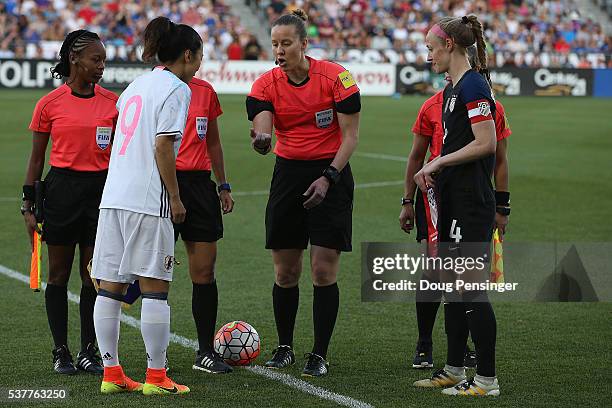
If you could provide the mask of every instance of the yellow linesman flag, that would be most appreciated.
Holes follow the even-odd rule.
[[[504,279],[503,256],[503,249],[502,242],[499,235],[499,230],[496,228],[493,235],[493,261],[491,265],[490,281],[493,283],[505,283]]]
[[[42,246],[40,234],[34,230],[33,237],[33,248],[31,260],[30,279],[30,288],[36,292],[40,291],[41,284],[42,264]],[[39,228],[43,227],[39,223]]]

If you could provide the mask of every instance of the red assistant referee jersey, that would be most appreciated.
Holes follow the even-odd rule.
[[[95,84],[93,96],[82,96],[74,94],[69,86],[63,84],[39,100],[35,108],[29,128],[35,132],[50,133],[52,144],[49,162],[51,166],[79,171],[100,171],[108,169],[111,150],[110,146],[112,135],[116,125],[118,113],[116,105],[119,96]]]
[[[430,156],[428,161],[432,160],[440,154],[442,146],[444,132],[442,122],[443,91],[440,91],[425,101],[420,109],[415,122],[412,128],[412,132],[426,137],[431,137],[430,148]],[[500,101],[496,99],[496,116],[495,121],[497,142],[507,137],[512,133],[506,117],[504,108]]]
[[[307,81],[301,84],[292,84],[286,74],[278,67],[267,72],[257,79],[253,85],[249,97],[273,104],[273,121],[277,142],[273,153],[283,158],[297,160],[314,160],[334,157],[340,147],[342,139],[341,129],[338,122],[336,105],[360,91],[349,71],[335,63],[306,57],[310,63]]]
[[[211,171],[211,163],[207,151],[207,136],[209,122],[215,120],[223,113],[221,109],[217,94],[211,84],[201,79],[193,78],[189,84],[192,94],[183,138],[176,161],[176,168],[180,171],[206,170]]]

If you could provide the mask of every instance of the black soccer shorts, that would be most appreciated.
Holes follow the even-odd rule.
[[[52,167],[45,178],[44,220],[43,229],[43,239],[50,245],[71,245],[77,244],[94,247],[99,213],[99,207],[108,171],[91,172],[87,171],[76,171],[62,168]]]
[[[266,210],[266,249],[306,249],[309,244],[344,251],[352,251],[352,218],[354,187],[354,182],[349,163],[341,172],[341,177],[337,184],[331,185],[324,200],[317,206],[307,211],[302,204],[309,198],[302,195],[314,181],[322,176],[323,170],[330,165],[332,159],[314,160],[290,160],[277,157],[271,184],[269,198]]]
[[[186,210],[186,216],[183,224],[174,224],[175,242],[180,236],[184,241],[201,242],[215,242],[223,237],[223,227],[220,200],[216,190],[216,183],[211,180],[211,171],[177,171],[177,176],[180,198]]]

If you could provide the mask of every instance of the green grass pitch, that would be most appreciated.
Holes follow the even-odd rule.
[[[580,98],[504,98],[513,134],[510,139],[510,179],[513,209],[507,239],[514,241],[610,241],[609,211],[612,206],[610,153],[612,149],[612,101]],[[308,381],[327,390],[377,406],[392,407],[450,405],[451,401],[436,390],[415,390],[411,383],[429,373],[408,369],[416,339],[415,305],[395,303],[360,303],[360,241],[391,241],[414,240],[400,231],[397,220],[402,186],[394,183],[355,191],[353,253],[342,255],[340,314],[329,354],[331,369],[329,377]],[[507,303],[495,305],[498,324],[497,366],[502,395],[494,400],[452,400],[456,406],[604,406],[610,397],[610,303]],[[225,217],[225,238],[221,241],[217,269],[220,298],[218,325],[237,318],[255,325],[263,340],[259,365],[270,355],[276,341],[271,302],[273,274],[270,254],[264,249],[265,195],[238,195],[268,189],[274,158],[259,156],[251,150],[243,96],[220,96],[224,114],[220,120],[228,177],[237,195],[235,213]],[[51,372],[51,338],[46,319],[43,293],[32,293],[25,284],[0,274],[0,335],[1,353],[0,388],[65,388],[70,394],[65,406],[122,406],[152,402],[141,395],[100,396],[98,378],[82,374],[68,378]],[[0,264],[26,274],[29,266],[29,249],[19,209],[20,192],[31,144],[28,126],[35,102],[44,91],[0,91]],[[191,370],[193,351],[172,343],[169,350],[172,377],[191,387],[192,392],[180,400],[181,406],[240,407],[334,406],[338,405],[241,369],[230,375],[213,376]],[[364,98],[358,152],[407,156],[411,143],[410,128],[424,96],[398,99],[372,97]],[[172,307],[171,331],[194,340],[195,330],[191,315],[191,289],[183,246],[179,243],[176,257],[184,262],[176,269],[169,302]],[[403,178],[403,162],[356,155],[351,161],[356,183],[397,182]],[[301,298],[295,338],[297,356],[310,350],[312,342],[312,287],[306,262],[301,283]],[[121,361],[128,374],[142,381],[146,364],[140,331],[122,324],[120,346]],[[69,304],[69,344],[75,356],[79,346],[78,306]],[[434,336],[434,357],[438,367],[446,358],[443,319],[437,320]],[[69,290],[78,294],[80,285],[78,273],[73,272]],[[154,400],[156,407],[177,405],[175,397]],[[302,359],[286,373],[299,378]],[[126,312],[139,319],[138,305]]]

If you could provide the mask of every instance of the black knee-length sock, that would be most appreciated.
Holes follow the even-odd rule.
[[[314,286],[313,309],[314,335],[315,340],[312,352],[326,358],[328,348],[334,328],[339,308],[339,291],[337,283],[326,286]]]
[[[273,287],[273,307],[279,341],[279,345],[287,345],[293,347],[293,335],[295,323],[299,302],[299,285],[291,288],[282,288],[275,283]]]
[[[465,303],[466,314],[470,332],[475,346],[477,358],[477,366],[476,373],[481,376],[490,377],[495,377],[495,359],[496,337],[496,318],[491,303],[487,301],[473,301]]]
[[[464,304],[460,302],[450,302],[444,304],[445,316],[445,326],[447,337],[447,364],[454,367],[463,367],[466,344],[469,333],[468,325],[465,312]]]
[[[80,302],[79,306],[81,326],[81,350],[85,350],[90,343],[94,344],[96,340],[96,337],[93,318],[93,312],[97,294],[93,286],[82,286],[80,293]]]
[[[213,339],[215,334],[215,330],[218,306],[218,290],[216,280],[208,284],[201,284],[193,283],[192,298],[192,312],[194,319],[198,338],[199,348],[201,352],[209,351],[213,349]]]
[[[67,345],[67,333],[68,311],[67,290],[67,286],[59,286],[51,284],[47,284],[45,295],[45,301],[47,316],[55,347],[56,348],[63,345]]]
[[[419,335],[418,342],[418,349],[424,351],[432,349],[432,334],[438,309],[439,309],[440,302],[421,302],[417,301],[416,306],[417,322]]]

